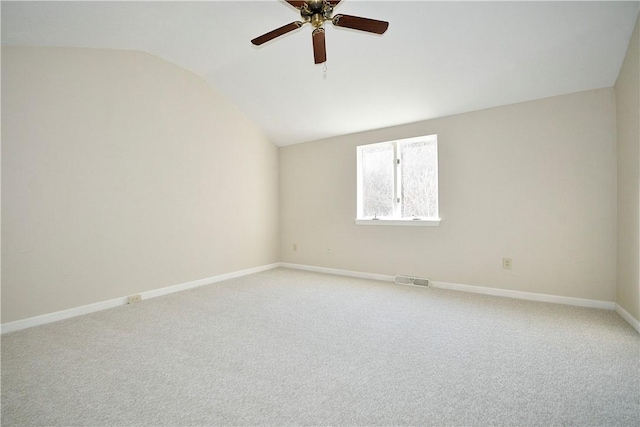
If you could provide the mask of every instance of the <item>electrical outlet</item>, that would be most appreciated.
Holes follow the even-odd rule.
[[[139,294],[135,295],[133,295],[128,297],[128,304],[130,304],[137,303],[141,301],[141,295]]]
[[[503,269],[512,269],[512,259],[510,258],[503,258],[502,261],[502,265]]]

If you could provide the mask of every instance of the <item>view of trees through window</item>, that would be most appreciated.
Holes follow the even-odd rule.
[[[401,195],[401,217],[438,217],[437,190],[437,148],[435,140],[430,141],[418,141],[399,144]]]
[[[422,218],[438,218],[438,195],[437,138],[435,134],[427,137],[391,142],[367,145],[358,147],[358,170],[359,175],[358,196],[359,218],[403,219]]]
[[[394,211],[394,147],[390,144],[385,144],[379,145],[377,144],[362,151],[362,178],[363,208],[365,217],[383,217],[392,216]]]

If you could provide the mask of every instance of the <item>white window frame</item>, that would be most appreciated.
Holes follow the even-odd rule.
[[[422,141],[434,141],[436,145],[436,186],[439,192],[438,181],[438,147],[437,134],[416,137],[357,146],[357,210],[355,224],[360,225],[385,226],[439,226],[441,219],[440,217],[419,218],[400,218],[401,206],[400,198],[401,190],[401,182],[400,177],[402,165],[398,161],[398,148],[401,144]],[[365,147],[369,147],[377,145],[388,145],[392,144],[394,151],[394,198],[393,217],[373,218],[363,218],[363,209],[362,190],[363,186],[362,177],[362,152]],[[439,194],[438,195],[437,201],[439,214]]]

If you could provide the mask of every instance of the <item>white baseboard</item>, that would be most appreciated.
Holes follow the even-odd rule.
[[[2,334],[70,318],[124,305],[128,303],[128,297],[127,296],[78,307],[2,324],[1,329]],[[171,286],[140,293],[142,300],[148,299],[181,291],[215,283],[222,281],[268,270],[279,267],[279,263],[266,265],[224,274]]]
[[[528,300],[594,308],[614,310],[635,329],[640,333],[640,322],[620,306],[613,302],[552,295],[460,284],[431,281],[431,287],[474,293]],[[395,282],[395,276],[377,274],[330,268],[280,262],[192,281],[140,293],[143,300],[165,295],[247,275],[269,270],[279,267],[351,277],[390,282]],[[126,296],[60,311],[7,323],[0,325],[2,334],[70,318],[127,304],[128,300]]]
[[[300,270],[323,273],[343,276],[360,278],[373,280],[395,282],[395,276],[368,273],[322,267],[281,262],[278,266],[285,268]]]
[[[639,333],[640,333],[640,322],[639,320],[634,318],[634,317],[618,304],[615,304],[615,311],[626,321]]]
[[[127,304],[128,300],[127,297],[122,297],[69,309],[28,318],[2,324],[1,329],[2,334],[41,325],[91,313]]]
[[[431,281],[432,287],[437,288],[461,291],[496,296],[535,301],[552,303],[601,309],[614,310],[615,306],[615,302],[577,298],[529,292],[477,286],[473,285],[467,285],[442,282],[437,282]]]
[[[141,293],[142,299],[147,299],[177,292],[223,281],[273,269],[279,267],[279,262],[271,264],[233,272],[193,281],[171,286],[145,292]]]
[[[504,297],[569,305],[603,309],[614,310],[616,305],[614,302],[560,296],[528,292],[485,287],[470,285],[466,285],[443,282],[431,281],[430,283],[431,287],[445,289]],[[303,265],[288,263],[280,263],[280,267],[309,271],[369,279],[394,282],[395,276],[366,273],[353,271]]]

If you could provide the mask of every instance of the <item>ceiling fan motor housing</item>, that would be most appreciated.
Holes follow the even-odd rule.
[[[314,12],[316,12],[321,11],[326,3],[324,0],[308,0],[307,3],[310,9]]]
[[[325,20],[323,15],[319,13],[315,13],[317,14],[312,15],[311,19],[311,23],[314,28],[319,28],[323,25],[324,21]]]
[[[326,20],[331,20],[333,5],[325,0],[308,0],[300,9],[300,13],[303,21],[311,23],[314,28],[320,28]]]

